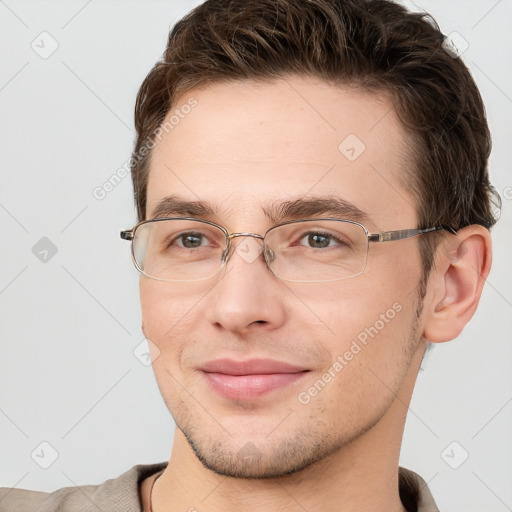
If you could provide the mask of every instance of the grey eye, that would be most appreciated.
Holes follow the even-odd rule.
[[[330,235],[326,235],[319,233],[312,233],[308,235],[307,236],[307,240],[308,244],[312,247],[319,248],[324,248],[329,246],[331,239]]]
[[[202,235],[189,234],[185,234],[180,237],[181,242],[184,247],[188,248],[192,248],[201,247]]]

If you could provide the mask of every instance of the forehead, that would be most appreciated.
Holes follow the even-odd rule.
[[[390,101],[383,96],[363,92],[354,88],[337,87],[318,80],[295,77],[288,77],[271,83],[239,82],[220,83],[190,90],[180,98],[166,118],[167,129],[153,150],[148,183],[148,217],[163,198],[170,195],[190,200],[200,200],[212,205],[220,220],[234,215],[250,217],[264,212],[267,205],[301,197],[315,197],[336,196],[355,205],[384,224],[396,216],[415,219],[414,201],[401,184],[401,178],[407,167],[406,133],[396,116]]]

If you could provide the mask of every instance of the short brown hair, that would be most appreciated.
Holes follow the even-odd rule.
[[[176,24],[170,32],[166,51],[144,80],[138,93],[135,109],[136,141],[131,163],[135,199],[139,220],[145,219],[147,183],[151,153],[147,150],[148,142],[154,142],[155,133],[180,95],[194,87],[214,82],[248,80],[271,81],[291,74],[319,78],[333,84],[355,86],[362,90],[388,94],[399,118],[410,135],[413,164],[403,183],[416,197],[419,228],[443,225],[457,229],[476,223],[489,229],[496,221],[492,206],[500,201],[489,181],[487,166],[491,143],[483,102],[471,74],[460,58],[443,48],[443,37],[436,23],[428,14],[411,12],[389,0],[208,0],[193,10]],[[419,239],[425,277],[432,266],[435,238],[430,235]]]

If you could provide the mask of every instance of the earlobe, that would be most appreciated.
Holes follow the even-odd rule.
[[[472,225],[459,230],[456,236],[449,235],[449,239],[438,247],[436,255],[436,265],[429,280],[433,282],[434,289],[430,306],[431,311],[427,316],[423,335],[427,340],[437,343],[448,341],[457,337],[472,317],[477,307],[485,281],[489,273],[492,256],[491,241],[489,231],[482,226]]]

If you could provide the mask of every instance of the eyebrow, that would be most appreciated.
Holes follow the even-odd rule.
[[[369,220],[368,214],[353,204],[336,196],[300,198],[280,202],[276,201],[263,208],[263,212],[270,221],[276,224],[288,220],[313,217],[321,215],[358,221],[365,221]],[[153,211],[152,218],[179,216],[192,217],[216,217],[216,208],[205,201],[198,200],[194,201],[184,200],[175,195],[171,195],[163,198],[158,202]]]
[[[214,215],[214,210],[206,201],[189,201],[181,199],[176,195],[173,195],[165,197],[158,202],[153,211],[151,218],[156,218],[177,216],[194,217],[205,217]]]
[[[343,199],[336,196],[323,197],[299,198],[282,202],[273,204],[263,210],[265,214],[272,222],[277,223],[287,220],[302,218],[307,218],[321,215],[358,221],[364,221],[369,219],[368,214],[353,204]]]

